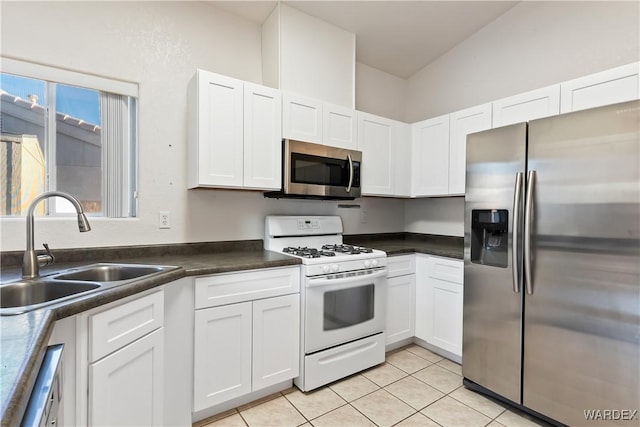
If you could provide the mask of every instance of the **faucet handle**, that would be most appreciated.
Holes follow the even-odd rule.
[[[46,254],[40,255],[38,255],[38,261],[41,266],[51,265],[55,262],[55,258],[49,247],[48,243],[43,243],[43,247],[45,248]]]

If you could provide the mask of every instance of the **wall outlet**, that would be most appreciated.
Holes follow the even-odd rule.
[[[168,211],[159,211],[159,228],[162,229],[167,229],[171,228],[170,225],[170,212]]]

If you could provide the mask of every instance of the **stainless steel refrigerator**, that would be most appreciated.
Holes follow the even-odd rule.
[[[507,126],[469,135],[467,141],[464,254],[463,375],[467,386],[502,398],[558,423],[575,426],[620,425],[639,425],[640,385],[640,101],[634,101]]]

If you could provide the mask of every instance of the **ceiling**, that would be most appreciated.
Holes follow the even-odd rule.
[[[308,14],[356,34],[356,53],[357,61],[401,78],[406,79],[470,36],[517,4],[517,1],[345,1],[304,1],[282,2]],[[276,6],[277,1],[209,1],[215,6],[261,25]]]

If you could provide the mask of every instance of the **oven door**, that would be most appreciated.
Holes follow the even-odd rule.
[[[361,338],[384,331],[386,320],[386,305],[385,298],[387,269],[373,269],[334,275],[307,278],[305,289],[305,353],[307,354]]]
[[[284,145],[285,152],[284,165],[284,192],[288,194],[316,196],[321,197],[348,198],[360,197],[361,193],[360,184],[360,174],[361,152],[299,141],[285,140]]]

